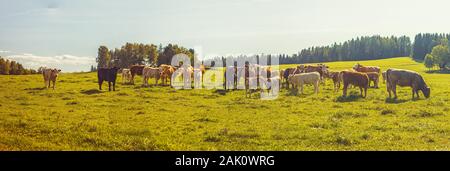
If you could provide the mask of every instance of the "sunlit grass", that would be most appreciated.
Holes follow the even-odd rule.
[[[385,70],[390,67],[414,70],[422,74],[432,90],[430,99],[421,98],[412,101],[410,88],[399,88],[397,101],[388,99],[385,86],[382,82],[379,89],[369,89],[367,98],[360,98],[358,89],[350,89],[350,97],[342,98],[342,91],[334,92],[330,79],[325,86],[321,85],[319,95],[313,95],[313,86],[305,86],[303,95],[295,95],[292,91],[283,89],[276,100],[264,101],[257,98],[246,98],[243,90],[225,92],[213,90],[176,90],[166,86],[141,87],[142,79],[138,77],[135,85],[122,85],[120,76],[115,92],[99,91],[95,73],[64,73],[60,75],[55,90],[45,89],[41,75],[21,76],[0,76],[0,150],[449,150],[450,114],[450,74],[427,74],[424,66],[406,57],[400,58],[359,62],[364,65],[376,65]],[[331,70],[340,70],[352,67],[357,62],[334,62],[328,64]],[[281,68],[290,67],[284,64]]]

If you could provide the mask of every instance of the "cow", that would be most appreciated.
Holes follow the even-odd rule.
[[[56,79],[57,78],[59,73],[62,70],[58,69],[54,68],[55,69],[43,68],[42,72],[43,74],[45,86],[46,88],[50,88],[50,82],[54,83],[53,84],[52,88],[55,89]]]
[[[142,77],[143,75],[143,86],[148,86],[148,80],[151,78],[155,78],[155,84],[156,86],[160,77],[160,69],[155,67],[149,67],[147,66],[143,68]]]
[[[386,71],[383,71],[382,73],[383,83],[386,83]]]
[[[172,75],[175,71],[175,68],[174,67],[170,65],[162,64],[162,66],[161,64],[159,68],[160,70],[160,77],[162,81],[163,86],[164,85],[167,85],[167,80],[169,80],[171,84],[171,79]]]
[[[378,88],[379,78],[379,73],[375,72],[366,72],[367,76],[368,74],[369,80],[369,86],[370,88],[370,83],[373,82],[374,82],[374,87],[377,88]]]
[[[107,81],[108,83],[109,91],[111,91],[111,83],[113,83],[113,91],[115,91],[115,86],[117,75],[117,73],[119,69],[118,67],[114,67],[112,68],[99,68],[97,72],[98,78],[99,89],[102,90],[102,85],[103,81]]]
[[[381,72],[380,67],[376,66],[364,66],[358,63],[352,68],[355,70],[355,71],[367,73],[368,72],[375,72],[380,74]]]
[[[317,94],[319,90],[320,75],[318,72],[311,72],[309,73],[304,73],[291,75],[288,77],[288,81],[293,84],[294,88],[296,88],[299,86],[300,86],[301,94],[303,94],[303,85],[306,84],[310,84],[314,85],[315,91],[314,89],[315,94]]]
[[[289,84],[290,84],[288,80],[289,75],[292,75],[296,70],[296,68],[288,68],[284,70],[282,78],[284,79],[286,83],[286,86],[289,90]]]
[[[333,81],[334,89],[336,91],[338,91],[340,88],[340,84],[341,80],[342,80],[340,76],[340,72],[338,71],[329,71],[325,76],[329,78]]]
[[[345,71],[341,71],[340,75],[342,76],[343,84],[344,84],[343,91],[343,96],[345,97],[347,94],[347,89],[349,85],[352,85],[357,86],[360,88],[361,96],[365,98],[367,95],[367,91],[369,83],[369,79],[366,73],[359,72]],[[363,89],[364,91],[364,96],[363,93]]]
[[[131,82],[131,75],[132,77],[130,69],[122,69],[122,82],[123,84]]]
[[[428,98],[430,97],[430,89],[425,82],[422,76],[418,73],[414,71],[399,69],[393,69],[391,68],[386,71],[387,90],[389,94],[389,98],[391,98],[391,90],[394,94],[394,98],[396,99],[397,98],[396,87],[398,85],[402,87],[407,86],[411,87],[412,89],[412,98],[414,99],[415,93],[419,99],[419,95],[418,91],[421,90],[425,97]]]
[[[131,77],[131,83],[134,84],[134,77],[137,75],[142,75],[143,69],[146,66],[142,65],[134,65],[130,67]]]

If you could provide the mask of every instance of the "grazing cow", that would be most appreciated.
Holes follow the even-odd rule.
[[[334,85],[334,90],[337,91],[340,89],[340,83],[341,81],[340,72],[336,71],[330,71],[324,76],[326,76],[332,80]]]
[[[98,79],[99,89],[102,90],[102,85],[103,81],[107,81],[108,83],[109,91],[111,91],[111,83],[113,83],[113,91],[115,91],[115,86],[117,75],[117,71],[118,73],[119,68],[115,67],[111,68],[99,68],[97,72],[98,76]]]
[[[386,83],[386,71],[383,71],[382,73],[383,83]]]
[[[343,71],[340,74],[342,75],[343,83],[344,84],[343,91],[343,96],[345,97],[347,94],[347,89],[349,85],[359,86],[361,94],[362,97],[366,97],[367,95],[367,91],[369,83],[369,79],[366,73],[359,72]],[[364,91],[364,96],[363,93],[363,89]]]
[[[128,83],[132,82],[131,81],[131,77],[132,77],[130,69],[122,69],[122,82],[123,84]]]
[[[388,69],[386,72],[387,90],[389,94],[389,98],[391,98],[391,90],[394,94],[394,98],[397,98],[396,88],[396,84],[402,87],[406,86],[410,86],[412,89],[412,97],[413,99],[416,93],[417,97],[419,99],[419,95],[418,91],[421,90],[425,97],[428,98],[430,97],[430,89],[425,82],[423,78],[419,73],[412,71],[408,70],[396,69]]]
[[[160,69],[155,67],[149,67],[147,66],[143,68],[143,73],[142,71],[143,79],[143,86],[148,86],[148,80],[151,78],[155,78],[155,86],[156,86],[160,77]]]
[[[42,71],[44,79],[45,86],[46,88],[50,88],[50,82],[54,83],[53,84],[53,87],[51,88],[55,89],[56,79],[57,78],[59,73],[62,70],[58,69],[52,69],[44,68]]]
[[[142,65],[134,65],[130,67],[131,75],[131,83],[134,84],[134,79],[135,75],[142,75],[143,69],[146,66]]]
[[[167,80],[171,81],[172,74],[175,72],[175,68],[174,67],[170,65],[162,64],[162,66],[161,64],[159,68],[160,70],[160,77],[162,81],[163,86],[164,85],[167,85]]]
[[[380,67],[376,66],[364,66],[358,63],[352,68],[355,70],[355,71],[367,73],[368,72],[375,72],[380,74],[381,72]]]
[[[370,88],[370,83],[373,82],[374,82],[374,87],[377,88],[378,88],[379,78],[379,73],[375,72],[366,72],[367,76],[368,74],[369,80],[369,86]]]
[[[314,89],[315,94],[317,94],[319,90],[319,88],[320,74],[317,72],[312,72],[308,73],[304,73],[291,75],[288,77],[288,81],[293,84],[294,88],[296,88],[299,86],[300,86],[301,94],[303,94],[303,85],[306,84],[310,84],[314,85],[315,91]]]

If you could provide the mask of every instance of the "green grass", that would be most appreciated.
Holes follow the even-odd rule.
[[[368,89],[368,98],[360,98],[358,88],[351,89],[349,98],[341,98],[342,90],[334,93],[331,81],[327,81],[325,86],[321,86],[319,94],[314,96],[312,86],[305,86],[305,95],[294,95],[288,90],[283,89],[277,99],[269,101],[256,98],[248,99],[242,90],[223,93],[213,90],[177,90],[167,87],[141,87],[141,77],[136,80],[137,85],[124,85],[118,83],[116,92],[98,91],[96,73],[62,73],[58,79],[56,90],[43,89],[42,75],[20,76],[0,76],[0,150],[450,150],[450,128],[450,74],[427,74],[423,65],[404,57],[400,58],[359,62],[364,65],[376,65],[385,70],[389,67],[414,70],[421,73],[431,88],[431,99],[425,99],[411,100],[411,88],[398,88],[398,100],[388,100],[385,86],[382,82],[379,89]],[[340,70],[352,67],[356,62],[334,62],[328,64],[331,70]]]

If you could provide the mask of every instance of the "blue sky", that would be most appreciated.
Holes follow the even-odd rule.
[[[398,36],[405,35],[413,37],[418,32],[449,32],[450,28],[448,9],[450,2],[443,0],[416,1],[412,0],[376,0],[371,1],[363,0],[216,0],[132,0],[124,1],[102,0],[0,0],[0,56],[16,60],[29,67],[36,68],[40,66],[59,67],[66,71],[86,71],[95,61],[98,45],[105,45],[111,48],[119,47],[126,42],[152,43],[157,44],[177,43],[187,47],[201,46],[205,56],[224,55],[230,54],[283,53],[291,54],[309,46],[324,45],[347,40],[359,36],[367,36],[377,34],[385,36],[394,35]]]

